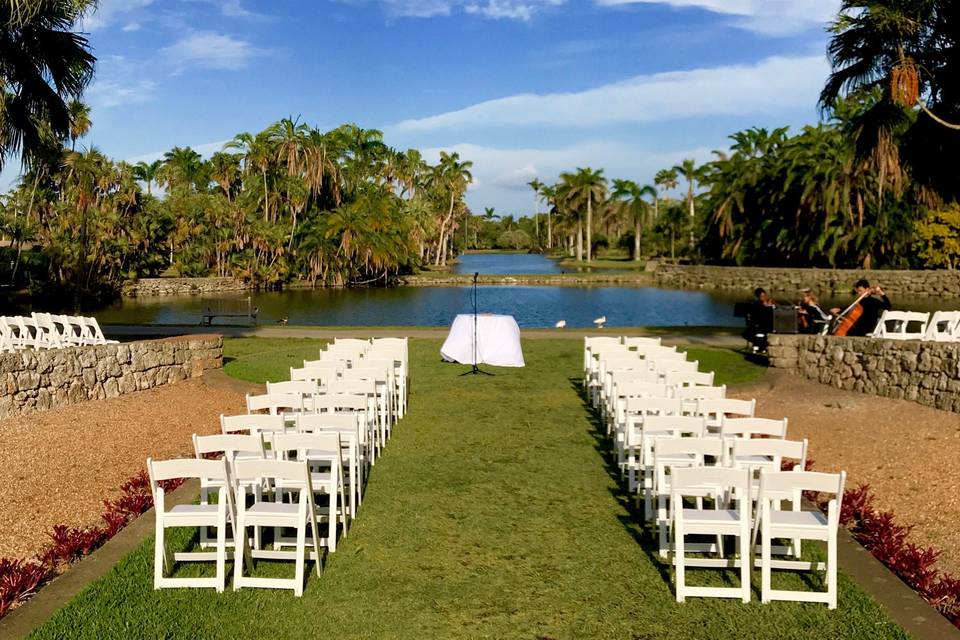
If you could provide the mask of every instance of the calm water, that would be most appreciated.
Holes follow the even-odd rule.
[[[470,287],[400,287],[392,289],[298,290],[251,294],[235,293],[203,296],[127,299],[96,313],[102,324],[197,324],[208,308],[213,313],[246,314],[248,306],[259,307],[259,325],[272,325],[286,317],[290,325],[350,326],[449,326],[456,314],[472,311]],[[565,320],[569,328],[593,327],[594,318],[606,315],[608,327],[705,325],[742,326],[743,321],[733,317],[733,302],[741,297],[724,294],[651,288],[622,287],[481,286],[479,290],[479,311],[513,315],[522,328],[552,328],[558,320]],[[556,261],[536,254],[470,254],[461,257],[456,271],[463,273],[504,274],[539,274],[560,273]],[[929,299],[916,301],[893,300],[897,308],[927,311],[939,308],[960,308],[960,301]],[[823,301],[823,307],[846,306],[850,301]]]
[[[485,286],[479,288],[479,311],[513,315],[521,327],[534,328],[553,327],[558,320],[566,320],[568,327],[592,327],[594,318],[605,315],[610,326],[738,325],[742,322],[732,316],[732,302],[706,293],[647,288],[599,287]],[[287,316],[290,325],[353,326],[449,326],[456,314],[472,310],[469,287],[408,288],[389,289],[319,290],[298,290],[253,294],[250,303],[260,309],[258,324],[270,325]],[[97,313],[102,324],[197,324],[207,308],[216,313],[246,313],[247,295],[224,294],[213,297],[174,297],[126,300]]]
[[[465,274],[514,275],[519,274],[528,275],[559,274],[565,272],[621,273],[629,270],[611,269],[596,269],[587,267],[571,268],[561,268],[557,260],[538,254],[501,253],[470,253],[458,257],[457,263],[454,267],[454,273]]]

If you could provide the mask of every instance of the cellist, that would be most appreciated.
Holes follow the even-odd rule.
[[[856,321],[846,331],[844,335],[851,336],[866,336],[871,334],[876,327],[883,311],[892,308],[891,302],[883,290],[879,285],[872,287],[866,279],[859,279],[854,286],[854,293],[857,297],[857,301],[847,309],[847,315],[858,315]],[[830,311],[835,317],[843,311],[837,307]]]

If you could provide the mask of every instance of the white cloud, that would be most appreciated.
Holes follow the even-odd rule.
[[[221,151],[228,140],[219,141],[199,144],[189,146],[203,157],[207,158],[217,151]],[[133,164],[141,161],[149,163],[162,158],[167,150],[147,153],[125,159],[128,163]]]
[[[642,183],[650,182],[654,173],[660,169],[678,164],[685,158],[694,158],[699,164],[713,159],[710,149],[705,147],[662,152],[647,150],[631,144],[601,140],[592,140],[572,145],[553,148],[524,148],[510,149],[463,143],[423,150],[424,158],[431,163],[438,161],[440,151],[457,152],[463,159],[475,162],[472,171],[476,183],[467,196],[468,203],[476,211],[485,206],[494,206],[503,213],[529,214],[532,206],[532,195],[526,183],[535,178],[551,184],[557,180],[561,172],[585,166],[604,169],[606,178],[630,178]]]
[[[455,10],[492,19],[509,19],[525,21],[530,20],[534,15],[545,7],[563,4],[566,0],[383,0],[390,14],[399,17],[425,18],[452,15]]]
[[[842,0],[594,0],[600,6],[611,6],[633,4],[661,4],[681,9],[686,8],[695,8],[735,17],[733,24],[742,28],[771,35],[783,35],[819,25],[825,26],[840,10]]]
[[[253,47],[249,42],[227,35],[211,32],[198,31],[189,34],[168,47],[163,48],[159,51],[176,69],[181,70],[186,67],[194,66],[208,69],[229,70],[239,70],[246,66],[250,59],[257,56],[264,55],[266,51]]]
[[[580,92],[549,94],[522,94],[486,101],[458,110],[427,117],[402,121],[393,127],[395,131],[419,132],[456,128],[551,126],[584,128],[625,123],[648,123],[707,116],[760,114],[779,109],[813,105],[828,71],[827,60],[822,56],[792,58],[772,57],[753,65],[741,65],[670,72],[640,76]]]
[[[82,21],[82,29],[91,32],[97,31],[113,24],[127,16],[153,4],[154,0],[99,0],[95,9],[87,14]]]
[[[125,24],[121,31],[130,32],[139,31],[142,27],[141,23],[135,22],[130,22]]]
[[[153,79],[143,77],[139,66],[132,63],[122,56],[103,56],[98,62],[95,79],[86,92],[85,97],[93,109],[97,110],[132,104],[151,102],[156,98],[157,83]]]

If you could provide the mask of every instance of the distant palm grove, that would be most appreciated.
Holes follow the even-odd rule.
[[[17,157],[25,168],[20,181],[0,202],[0,285],[86,296],[115,295],[127,280],[156,274],[233,276],[266,288],[297,282],[321,286],[382,285],[425,266],[442,267],[464,249],[493,248],[555,252],[588,261],[615,249],[637,260],[656,258],[709,263],[833,267],[911,267],[956,268],[960,262],[960,175],[960,59],[955,38],[960,26],[960,3],[943,0],[846,0],[831,28],[829,54],[833,69],[819,98],[824,121],[796,132],[755,128],[733,134],[731,148],[715,151],[715,159],[700,165],[688,158],[643,180],[608,177],[602,169],[585,167],[563,173],[555,184],[532,180],[530,211],[472,213],[463,200],[472,178],[470,160],[446,152],[432,165],[416,150],[390,149],[379,131],[347,124],[325,132],[288,117],[256,133],[241,133],[206,160],[190,148],[173,148],[155,162],[115,162],[94,148],[77,145],[91,127],[89,109],[80,101],[96,63],[84,34],[74,32],[80,16],[96,4],[91,0],[0,3],[0,72],[4,99],[0,105],[0,157]]]

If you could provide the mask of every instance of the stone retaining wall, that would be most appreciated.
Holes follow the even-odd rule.
[[[854,282],[861,278],[867,278],[870,282],[879,284],[893,297],[931,297],[960,298],[960,271],[936,270],[842,270],[712,266],[696,265],[677,265],[659,264],[653,274],[659,286],[669,288],[692,289],[716,289],[748,293],[760,285],[773,294],[784,293],[794,298],[800,289],[809,287],[823,297],[848,296]]]
[[[193,335],[156,340],[40,351],[22,351],[0,355],[0,418],[25,414],[90,400],[109,398],[199,376],[207,369],[222,367],[222,335]]]
[[[770,366],[785,369],[809,379],[840,388],[898,399],[906,399],[944,410],[960,413],[960,343],[946,343],[825,336],[770,335],[769,343]]]
[[[173,295],[196,295],[223,292],[241,291],[249,289],[249,285],[233,278],[210,277],[212,278],[145,278],[131,282],[124,288],[124,295],[134,297],[168,296]]]

